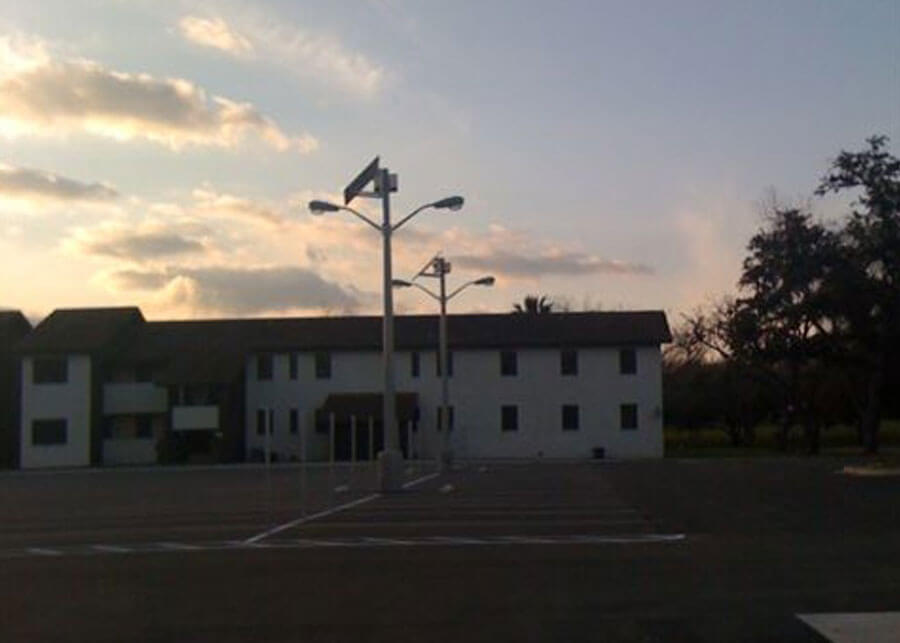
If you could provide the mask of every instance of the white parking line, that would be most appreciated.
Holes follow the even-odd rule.
[[[406,483],[402,485],[402,489],[408,489],[418,485],[434,478],[440,474],[438,473],[432,473],[413,480]]]
[[[62,552],[54,549],[34,547],[30,548],[27,548],[26,551],[33,554],[45,556],[58,556],[62,555]]]
[[[126,547],[111,545],[93,545],[92,547],[93,549],[101,552],[120,553],[128,553],[132,551],[132,549]]]
[[[253,536],[243,541],[245,544],[252,545],[268,537],[294,527],[364,504],[382,496],[380,493],[375,493],[356,500],[333,507],[277,526]],[[408,489],[432,479],[438,476],[438,472],[420,477],[402,485],[402,489]]]
[[[251,545],[257,543],[263,539],[286,530],[348,509],[365,503],[380,497],[381,494],[376,493],[329,509],[282,524],[255,535],[243,541],[244,544]]]
[[[203,548],[199,546],[173,542],[160,542],[154,544],[164,549],[172,550],[177,551],[195,551],[203,549]]]

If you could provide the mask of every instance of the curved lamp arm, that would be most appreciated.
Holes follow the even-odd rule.
[[[448,301],[468,287],[473,285],[490,286],[494,285],[494,277],[488,276],[466,282],[448,294],[446,298]]]
[[[395,287],[414,287],[420,290],[428,295],[440,303],[440,296],[436,294],[427,288],[417,283],[403,280],[394,279],[391,284]]]
[[[377,230],[382,232],[382,227],[364,215],[354,209],[347,206],[340,206],[339,209],[346,211],[352,214]]]

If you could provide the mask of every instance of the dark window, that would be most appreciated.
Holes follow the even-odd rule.
[[[135,370],[135,382],[144,383],[152,382],[153,378],[153,369],[152,365],[146,364],[139,364]]]
[[[112,417],[107,416],[103,418],[102,425],[102,433],[103,439],[112,439],[114,432],[114,422]]]
[[[152,423],[153,417],[150,415],[139,415],[137,418],[137,430],[136,432],[137,438],[152,438]]]
[[[452,377],[454,372],[454,363],[453,354],[452,350],[447,352],[448,370],[448,377]],[[436,373],[438,377],[442,376],[442,370],[441,365],[440,352],[437,352],[436,357]]]
[[[447,417],[448,429],[453,432],[455,422],[454,407],[452,406],[448,406],[448,415]],[[437,430],[440,431],[441,429],[441,424],[443,407],[438,405],[437,412]]]
[[[411,363],[411,377],[420,377],[420,352],[412,352],[410,355]]]
[[[636,350],[632,348],[626,348],[624,349],[620,349],[619,354],[619,368],[621,374],[635,374],[637,370]]]
[[[561,357],[560,366],[562,375],[578,375],[578,354],[576,350],[561,350]]]
[[[65,358],[35,358],[33,362],[33,383],[37,384],[56,383],[63,383],[67,382],[68,376],[68,360]]]
[[[289,423],[289,430],[291,434],[299,434],[299,415],[297,409],[290,409]]]
[[[620,425],[622,430],[633,430],[638,428],[638,409],[637,404],[620,404]]]
[[[256,429],[257,435],[264,435],[265,431],[266,419],[266,413],[265,409],[258,409],[256,416]]]
[[[273,356],[270,354],[265,354],[257,356],[257,380],[263,381],[264,380],[271,380],[273,376]]]
[[[576,405],[562,405],[562,429],[566,431],[579,430],[579,407]]]
[[[517,406],[511,405],[505,405],[501,407],[501,431],[518,431],[518,411]]]
[[[502,376],[513,376],[517,375],[517,353],[514,351],[501,351],[500,356],[500,371]]]
[[[315,352],[315,375],[317,379],[327,379],[331,377],[332,371],[331,353],[324,351]]]
[[[298,377],[298,355],[295,353],[290,353],[289,356],[289,376],[291,380],[296,380]]]
[[[32,445],[63,445],[67,443],[67,419],[48,419],[44,420],[32,420]]]

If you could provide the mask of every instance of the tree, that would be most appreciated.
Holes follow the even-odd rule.
[[[519,314],[548,314],[553,312],[554,303],[546,295],[527,295],[521,303],[514,303],[513,312]]]
[[[840,270],[833,281],[833,299],[836,322],[844,336],[845,355],[849,364],[857,373],[856,396],[860,410],[859,427],[865,451],[869,453],[877,452],[883,391],[888,367],[887,357],[900,342],[900,159],[884,151],[888,140],[886,136],[874,136],[866,140],[868,147],[860,152],[842,151],[834,161],[815,192],[819,195],[856,191],[859,195],[852,205],[850,216],[841,234],[841,261]]]

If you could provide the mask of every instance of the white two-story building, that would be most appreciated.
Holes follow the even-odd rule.
[[[57,310],[20,343],[22,385],[20,459],[23,467],[63,466],[184,461],[369,459],[383,445],[381,317],[305,318],[146,322],[137,308]],[[662,311],[573,313],[452,315],[448,321],[449,348],[450,440],[456,455],[469,458],[519,458],[660,457],[663,451],[661,345],[671,339]],[[433,458],[439,453],[440,366],[437,359],[438,319],[434,316],[402,316],[395,319],[398,437],[406,457]]]

